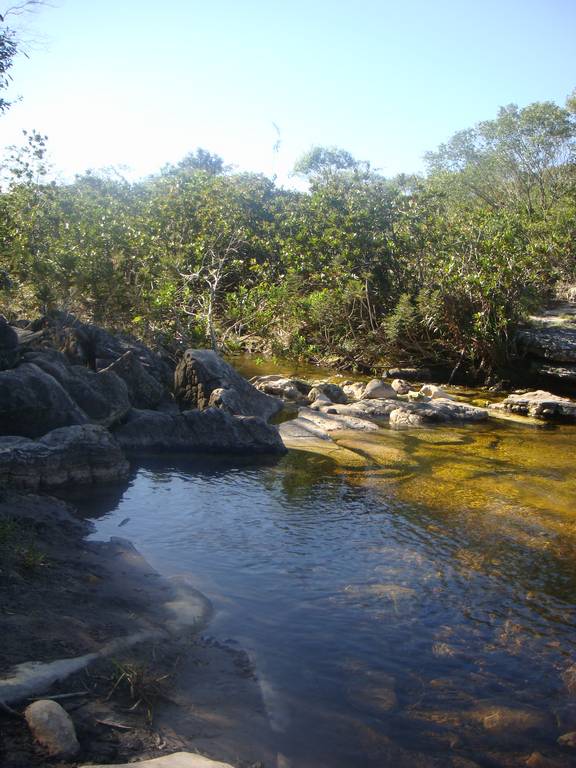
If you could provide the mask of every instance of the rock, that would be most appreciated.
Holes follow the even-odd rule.
[[[201,410],[210,407],[210,399],[214,390],[221,390],[217,396],[220,408],[234,415],[249,416],[257,416],[265,420],[282,410],[282,401],[258,390],[211,350],[187,350],[176,368],[174,376],[174,391],[176,399],[182,408],[188,409],[195,408]]]
[[[98,374],[114,373],[123,380],[127,387],[129,399],[133,407],[141,409],[154,409],[168,394],[164,386],[147,371],[134,351],[129,350]]]
[[[308,400],[312,407],[319,408],[321,405],[332,404],[333,402],[327,394],[317,387],[313,387],[310,391],[308,395]]]
[[[573,695],[576,695],[576,664],[573,664],[567,668],[562,675],[562,679],[565,685],[568,692]]]
[[[340,405],[334,406],[336,413],[342,415],[353,416],[359,418],[371,419],[388,422],[391,411],[399,407],[398,399],[390,400],[374,399],[372,400],[362,400],[346,405]]]
[[[52,700],[39,700],[30,705],[25,709],[24,714],[27,723],[35,739],[52,757],[65,758],[72,757],[79,751],[80,747],[76,735],[74,725],[70,717],[60,704]]]
[[[538,752],[533,752],[526,761],[525,765],[529,768],[567,768],[566,763],[562,761],[547,757]]]
[[[325,432],[348,430],[375,431],[379,429],[379,426],[368,420],[338,413],[334,414],[329,414],[325,412],[321,412],[315,411],[310,408],[300,408],[297,415],[304,418]]]
[[[291,400],[295,400],[307,398],[309,392],[312,387],[308,383],[298,379],[285,377],[277,375],[270,375],[266,376],[259,376],[253,377],[250,381],[256,388],[265,393],[273,396]]]
[[[0,371],[13,368],[17,363],[19,355],[19,338],[17,333],[8,323],[4,316],[0,314]]]
[[[316,384],[315,389],[327,396],[332,403],[341,404],[347,404],[348,399],[342,388],[338,385],[329,382],[325,383]],[[309,395],[309,401],[310,399],[310,393]]]
[[[523,356],[530,356],[558,363],[576,363],[576,329],[567,327],[546,327],[542,328],[535,328],[523,329],[516,334],[516,340],[519,352]]]
[[[129,472],[129,465],[118,443],[105,428],[95,425],[80,425],[56,429],[37,440],[20,437],[0,437],[0,487],[7,487],[32,490],[45,490],[70,485],[110,482],[125,479]]]
[[[508,411],[516,414],[544,420],[563,419],[576,419],[576,402],[557,396],[545,391],[539,390],[522,394],[510,394],[502,403],[492,404],[491,409]]]
[[[230,764],[216,761],[195,753],[179,752],[151,759],[121,764],[115,764],[97,765],[93,764],[81,766],[80,768],[233,768]]]
[[[80,365],[70,365],[64,355],[54,350],[26,352],[25,361],[32,363],[56,380],[86,415],[90,422],[108,427],[122,420],[127,414],[131,407],[127,386],[121,378],[111,371],[94,372]]]
[[[572,384],[576,381],[576,365],[570,366],[557,366],[543,365],[538,370],[539,374],[557,382]]]
[[[454,399],[453,396],[444,391],[441,387],[431,384],[426,384],[420,388],[420,394],[421,394],[432,399]]]
[[[404,379],[408,381],[417,382],[426,381],[432,379],[432,373],[430,369],[426,368],[421,368],[412,367],[408,368],[393,368],[388,371],[388,377],[393,378]]]
[[[44,329],[55,345],[71,363],[89,367],[94,371],[108,367],[112,362],[120,358],[127,351],[132,351],[138,358],[147,372],[166,387],[172,387],[173,366],[163,358],[140,341],[125,334],[114,335],[96,325],[81,322],[71,314],[63,312],[53,312],[30,325],[32,330]]]
[[[353,382],[348,384],[344,384],[342,388],[344,393],[348,398],[350,400],[360,400],[364,392],[366,386],[364,382]]]
[[[130,412],[127,422],[114,430],[114,434],[123,449],[133,451],[175,451],[221,453],[281,454],[287,451],[276,427],[269,425],[261,418],[234,416],[218,408],[209,408],[201,411],[186,411],[176,414],[145,410],[134,410]]]
[[[397,397],[397,392],[388,384],[382,380],[378,379],[373,379],[366,385],[362,395],[362,399],[393,399]]]
[[[88,418],[59,382],[36,365],[31,363],[24,363],[14,369],[0,372],[0,434],[39,437],[56,428],[87,423]]]
[[[406,395],[410,390],[410,385],[408,381],[401,379],[397,378],[392,381],[391,386],[398,395]]]
[[[427,402],[405,402],[390,413],[390,425],[396,428],[405,427],[419,427],[432,424],[455,422],[459,423],[483,421],[488,418],[488,410],[452,400],[438,399]]]
[[[572,731],[574,732],[569,732],[564,734],[559,737],[557,741],[560,746],[567,747],[572,749],[576,749],[576,731]]]
[[[426,402],[432,399],[425,395],[420,391],[410,389],[407,395],[408,401],[413,402]]]
[[[472,714],[482,725],[486,731],[492,734],[499,740],[504,740],[523,745],[528,737],[549,737],[554,731],[554,723],[552,718],[548,713],[528,705],[523,705],[499,703],[489,703],[476,707]]]

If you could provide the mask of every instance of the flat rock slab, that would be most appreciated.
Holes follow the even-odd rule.
[[[374,431],[379,429],[378,425],[364,418],[360,418],[340,413],[339,406],[328,406],[326,410],[320,411],[316,411],[309,408],[301,408],[298,412],[299,417],[303,417],[324,432],[329,432],[349,430]],[[332,413],[333,410],[337,412]]]
[[[473,423],[486,420],[489,414],[486,409],[446,399],[437,398],[428,402],[405,402],[390,413],[390,425],[396,428],[403,427],[419,427],[442,423]]]
[[[141,768],[232,768],[231,764],[216,761],[198,754],[183,752],[179,752],[147,760],[121,764],[107,765],[88,765],[80,766],[80,768],[133,768],[137,766]]]
[[[520,394],[512,394],[500,403],[491,405],[491,409],[505,411],[542,420],[565,419],[576,420],[576,402],[541,390]]]
[[[132,451],[158,451],[224,453],[277,454],[285,453],[286,449],[277,428],[256,417],[234,416],[221,409],[212,407],[205,410],[193,410],[180,413],[165,413],[147,410],[132,410],[127,422],[116,429],[114,433],[120,444],[124,449]]]
[[[86,424],[55,429],[37,440],[12,436],[0,437],[0,488],[7,487],[30,490],[50,489],[71,485],[118,481],[127,478],[129,471],[129,464],[116,440],[104,427]]]
[[[516,338],[520,351],[524,354],[550,361],[561,363],[576,363],[576,328],[554,327],[547,327],[543,328],[534,328],[521,330],[517,333]]]

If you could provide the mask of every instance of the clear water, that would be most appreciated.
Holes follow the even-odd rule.
[[[124,535],[163,573],[192,572],[197,585],[213,602],[217,613],[208,631],[220,639],[232,638],[253,655],[278,739],[278,750],[296,766],[521,766],[533,751],[544,751],[569,766],[571,757],[555,744],[559,734],[576,728],[576,718],[563,675],[576,660],[576,430],[570,427],[535,428],[496,423],[485,426],[399,432],[384,429],[376,435],[340,434],[338,451],[330,456],[295,450],[278,461],[259,462],[220,458],[169,458],[140,465],[120,499],[93,499],[92,513],[98,516],[94,538]]]

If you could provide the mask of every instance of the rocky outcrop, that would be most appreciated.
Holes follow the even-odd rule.
[[[256,376],[250,379],[250,383],[262,392],[272,396],[292,400],[306,399],[312,387],[311,385],[299,379],[286,377],[278,375],[267,375],[265,376]]]
[[[133,350],[129,350],[99,373],[101,376],[109,373],[113,373],[123,380],[127,388],[129,399],[133,407],[141,409],[154,409],[160,404],[162,400],[169,397],[165,387],[146,370],[139,358]]]
[[[521,354],[531,356],[546,361],[551,361],[561,363],[576,363],[576,328],[568,327],[542,327],[540,328],[527,328],[517,332],[516,339],[517,345]]]
[[[576,420],[576,402],[541,390],[520,394],[511,394],[501,403],[494,404],[490,407],[495,410],[507,411],[515,414],[544,420],[565,419]]]
[[[18,435],[28,437],[39,437],[54,429],[66,426],[88,423],[87,416],[57,380],[33,363],[24,363],[14,369],[0,372],[0,435]]]
[[[185,411],[179,414],[132,410],[126,423],[115,429],[114,434],[122,448],[131,451],[157,451],[258,454],[280,454],[286,451],[277,429],[259,418],[235,416],[217,408],[210,408],[203,410]]]
[[[17,332],[9,325],[4,316],[0,315],[0,371],[12,368],[16,363],[18,359],[19,349],[19,340]]]
[[[109,370],[96,373],[81,365],[70,365],[64,355],[54,350],[32,351],[25,355],[25,360],[32,363],[58,382],[92,423],[108,427],[122,420],[131,408],[128,389],[124,381],[115,373]]]
[[[177,401],[182,408],[203,410],[214,405],[230,414],[242,416],[257,416],[265,420],[282,410],[282,402],[278,399],[258,390],[211,350],[187,350],[176,369],[174,377],[174,393]],[[214,390],[218,390],[217,394],[212,398]]]
[[[81,425],[56,429],[37,440],[14,436],[0,437],[0,487],[33,490],[47,490],[70,485],[115,481],[124,479],[128,476],[129,466],[121,448],[113,437],[105,428],[95,425]]]

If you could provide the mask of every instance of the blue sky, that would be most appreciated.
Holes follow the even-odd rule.
[[[550,99],[561,104],[576,85],[576,0],[329,0],[97,0],[53,0],[53,5],[25,19],[24,35],[33,40],[28,55],[14,65],[12,94],[23,98],[0,122],[0,147],[21,142],[21,130],[34,128],[48,135],[53,165],[65,175],[110,165],[130,167],[133,176],[152,172],[201,145],[239,168],[277,174],[280,182],[290,183],[289,172],[296,158],[313,144],[335,145],[346,149],[388,175],[423,170],[422,155],[460,129],[494,116],[500,105]],[[277,137],[272,123],[279,125],[282,144],[277,155],[272,150]]]

